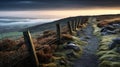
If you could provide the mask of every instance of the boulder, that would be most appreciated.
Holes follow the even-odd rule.
[[[101,31],[100,31],[102,35],[112,34],[116,34],[120,32],[120,24],[109,24],[109,25],[102,27]]]

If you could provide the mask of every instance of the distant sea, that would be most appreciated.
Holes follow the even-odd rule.
[[[0,33],[4,33],[9,32],[16,31],[29,27],[37,25],[51,22],[56,20],[58,19],[35,19],[31,18],[33,19],[21,18],[0,18]]]

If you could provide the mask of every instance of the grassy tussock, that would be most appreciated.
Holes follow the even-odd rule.
[[[94,34],[98,36],[100,38],[100,42],[99,46],[98,51],[96,54],[99,58],[100,63],[99,61],[99,67],[120,67],[120,54],[115,51],[114,49],[110,50],[109,49],[109,45],[112,41],[114,39],[118,37],[118,35],[109,35],[101,36],[100,32],[100,28],[98,27],[102,27],[108,25],[110,23],[115,23],[119,21],[120,23],[120,20],[116,19],[110,19],[112,20],[108,19],[110,20],[100,21],[101,22],[96,25],[93,25],[93,26],[95,30],[94,29]]]

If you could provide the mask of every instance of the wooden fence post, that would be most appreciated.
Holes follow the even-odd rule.
[[[73,31],[75,31],[75,22],[74,20],[72,26],[73,24]]]
[[[67,24],[68,26],[69,32],[72,36],[73,35],[72,30],[71,23],[69,22]]]
[[[76,21],[76,29],[77,31],[78,20],[77,18]]]
[[[60,24],[58,22],[56,25],[56,29],[57,37],[58,45],[60,45],[61,41],[61,33]]]
[[[74,31],[74,23],[75,22],[71,21],[72,31]]]
[[[33,44],[33,43],[30,32],[28,31],[24,31],[26,32],[23,32],[25,42],[27,46],[28,47],[29,53],[33,59],[33,61],[34,67],[39,67],[39,63],[36,53],[35,48]]]
[[[77,29],[77,20],[75,19],[74,23],[75,21],[75,32]]]
[[[77,27],[79,28],[81,21],[79,18]]]
[[[84,23],[84,18],[82,18],[81,21],[81,25],[85,24]]]

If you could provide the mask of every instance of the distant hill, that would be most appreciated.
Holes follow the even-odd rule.
[[[93,17],[96,17],[96,19],[101,20],[109,19],[116,18],[120,17],[120,14],[113,14],[109,15],[98,15]]]
[[[28,29],[32,32],[40,32],[46,30],[55,30],[56,28],[56,23],[60,23],[62,27],[63,26],[69,21],[72,21],[73,19],[87,17],[94,17],[98,20],[103,20],[107,19],[116,18],[120,17],[120,14],[112,14],[110,15],[101,15],[87,16],[79,16],[69,17],[57,20],[58,21],[55,21],[43,24],[39,24],[37,25],[36,23],[36,26],[32,26],[28,27],[29,26],[20,27],[20,25],[13,28],[14,29],[8,30],[12,27],[8,26],[9,27],[2,27],[1,25],[0,29],[1,33],[7,32],[11,32],[22,31],[28,30]],[[11,19],[24,19],[26,18],[13,17],[0,17],[1,19],[4,18],[3,19],[5,18],[8,19],[6,18]],[[33,19],[35,18],[30,18]],[[28,23],[28,25],[29,25],[29,24]],[[4,29],[3,30],[3,28],[4,28]],[[5,30],[5,31],[4,32],[4,30]]]
[[[55,30],[56,28],[56,24],[58,23],[62,24],[60,25],[63,26],[69,21],[71,21],[76,18],[90,17],[94,17],[98,20],[103,20],[107,19],[116,18],[120,17],[120,14],[112,14],[110,15],[102,15],[88,16],[81,16],[69,17],[58,20],[50,23],[46,23],[44,24],[38,25],[24,29],[24,30],[28,30],[28,29],[32,32],[40,32],[46,30]]]
[[[61,27],[67,24],[68,21],[73,21],[73,19],[78,18],[82,18],[82,16],[80,17],[71,17],[65,18],[52,22],[39,25],[38,25],[24,29],[24,30],[28,30],[28,29],[32,32],[40,32],[46,30],[55,30],[56,28],[56,24],[59,23],[60,23]]]

